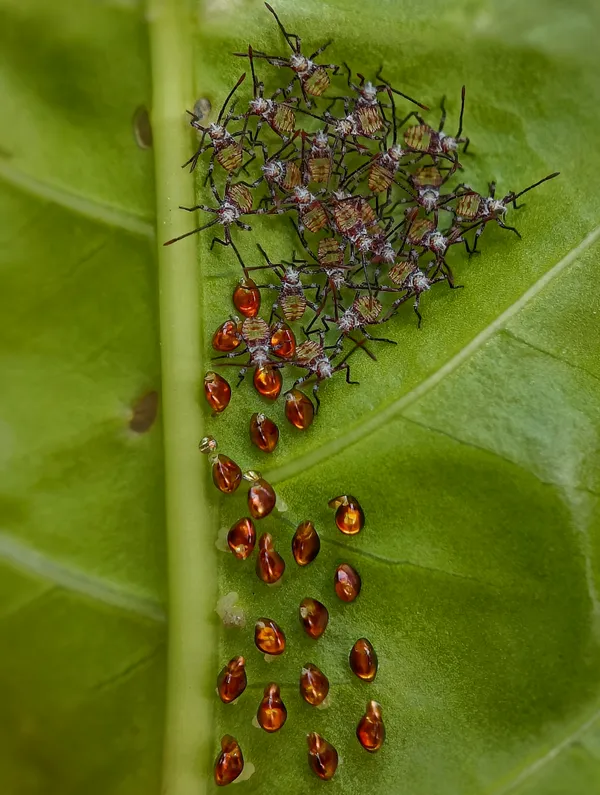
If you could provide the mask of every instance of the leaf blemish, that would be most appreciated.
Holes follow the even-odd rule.
[[[244,769],[240,776],[232,783],[235,784],[248,780],[255,772],[256,769],[253,763],[245,761]]]
[[[238,593],[232,591],[220,598],[217,603],[215,610],[223,622],[226,627],[231,627],[244,628],[246,624],[246,617],[245,612],[240,606],[236,604],[238,599]]]
[[[153,136],[151,123],[149,113],[145,106],[140,106],[134,111],[133,118],[133,127],[134,137],[137,144],[141,149],[148,149],[152,147],[153,141]]]
[[[140,434],[149,431],[156,419],[158,411],[159,397],[157,391],[154,390],[147,393],[137,400],[132,409],[132,414],[129,421],[129,429]]]
[[[224,526],[220,528],[219,532],[215,541],[215,545],[218,550],[222,552],[230,553],[231,551],[228,544],[227,537],[228,539],[229,528]]]
[[[196,117],[200,121],[206,118],[210,114],[212,109],[212,105],[209,99],[205,97],[201,97],[196,101],[194,105],[193,112]]]

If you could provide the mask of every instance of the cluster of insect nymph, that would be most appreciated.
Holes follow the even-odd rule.
[[[447,255],[453,247],[462,247],[469,257],[479,253],[480,238],[489,222],[520,237],[507,215],[524,194],[558,174],[551,174],[523,189],[497,196],[494,181],[485,196],[461,180],[470,140],[463,132],[466,88],[462,89],[456,132],[450,132],[443,99],[438,123],[431,124],[421,115],[430,109],[389,83],[380,66],[372,82],[346,64],[324,63],[328,41],[310,55],[303,53],[301,37],[287,30],[272,7],[266,4],[283,38],[283,56],[249,48],[233,55],[248,63],[211,124],[193,112],[189,122],[198,134],[198,147],[184,166],[194,171],[202,161],[205,189],[214,202],[180,209],[207,214],[199,226],[165,243],[169,245],[206,230],[219,231],[210,244],[226,247],[242,269],[232,292],[232,303],[212,337],[214,369],[205,374],[204,394],[214,414],[224,412],[232,397],[231,385],[217,370],[224,365],[239,367],[238,386],[251,371],[254,389],[264,398],[273,402],[282,393],[286,374],[285,416],[298,430],[307,430],[319,409],[319,386],[339,372],[352,385],[349,357],[359,350],[376,360],[376,344],[397,344],[380,331],[407,304],[412,306],[418,328],[422,327],[421,298],[430,289],[458,288]],[[214,484],[225,494],[235,491],[243,478],[249,482],[249,517],[242,518],[229,530],[228,547],[242,560],[252,553],[257,538],[253,520],[268,515],[275,505],[274,489],[254,470],[243,473],[234,461],[216,452],[216,440],[206,436],[200,449],[210,457]],[[284,259],[274,257],[265,238],[242,250],[256,252],[245,262],[236,241],[251,229],[252,216],[276,216],[289,226],[290,251]],[[241,774],[244,762],[238,742],[226,734],[214,769],[217,785],[229,784]],[[322,779],[332,778],[338,763],[335,748],[315,732],[308,736],[310,768]],[[267,584],[279,580],[285,567],[268,532],[258,540],[257,574]],[[235,700],[247,686],[243,657],[232,658],[218,677],[218,693],[225,703]],[[276,683],[269,684],[256,716],[267,733],[280,729],[287,715]],[[377,752],[384,736],[380,705],[371,700],[356,732],[362,747]],[[263,452],[271,454],[278,444],[279,427],[261,412],[250,419],[250,440]],[[270,619],[261,619],[255,627],[255,643],[262,652],[276,656],[285,650],[285,633]],[[307,703],[317,705],[327,696],[328,680],[317,667],[307,664],[301,673],[300,690]],[[378,663],[371,643],[362,637],[351,650],[350,668],[361,678],[372,682]],[[297,529],[292,549],[297,564],[306,565],[319,550],[312,522],[303,522]],[[300,605],[300,620],[309,636],[319,638],[328,622],[326,607],[310,598]],[[360,575],[348,564],[343,572],[336,571],[335,590],[344,601],[352,601],[360,589]],[[361,529],[365,518],[356,499],[347,495],[331,500],[331,506],[352,514],[355,530],[338,529],[351,535]],[[253,93],[246,105],[240,97],[249,71]],[[269,94],[260,76],[279,81],[279,87]]]
[[[283,388],[283,367],[296,376],[286,398],[295,417],[298,401],[310,400],[297,388],[312,385],[314,411],[302,412],[311,421],[319,406],[318,387],[340,371],[352,385],[349,357],[359,346],[374,359],[371,342],[394,343],[379,331],[408,302],[421,326],[420,297],[433,287],[457,288],[447,255],[453,246],[463,246],[469,257],[477,253],[481,235],[490,222],[520,237],[518,230],[508,223],[507,215],[524,193],[557,175],[551,174],[522,190],[498,196],[493,182],[484,196],[462,182],[450,187],[464,171],[460,158],[468,152],[469,140],[463,133],[465,90],[463,86],[457,132],[448,132],[444,100],[439,123],[432,127],[420,114],[429,108],[392,86],[378,70],[374,84],[345,64],[318,63],[330,41],[308,56],[303,53],[300,37],[288,32],[270,6],[289,51],[287,55],[273,55],[252,49],[234,54],[248,62],[253,93],[244,111],[239,93],[247,75],[243,73],[226,98],[215,122],[205,125],[193,114],[189,122],[199,133],[199,146],[185,165],[194,170],[201,158],[208,158],[206,183],[215,202],[181,209],[207,213],[209,221],[164,245],[210,229],[221,229],[210,245],[228,246],[241,265],[241,278],[233,292],[234,313],[214,333],[215,365],[234,364],[243,355],[240,379],[251,369],[255,389],[265,398],[275,400]],[[255,216],[288,216],[295,237],[287,260],[272,261],[266,240],[258,242],[254,262],[244,262],[234,239],[238,233],[250,231],[249,221]],[[212,371],[207,377],[207,399],[216,412],[224,410],[231,394],[226,380]],[[257,72],[263,63],[284,83],[268,97]],[[263,318],[260,313],[262,303],[271,304]],[[217,187],[216,173],[221,172],[223,187]],[[332,81],[344,86],[333,94]]]

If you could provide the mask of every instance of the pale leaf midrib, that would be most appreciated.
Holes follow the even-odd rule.
[[[165,485],[169,597],[169,622],[166,715],[162,793],[166,795],[203,795],[210,785],[209,758],[213,752],[212,690],[208,684],[214,677],[213,638],[215,628],[210,618],[216,601],[216,575],[214,563],[214,527],[205,466],[197,447],[203,431],[202,413],[198,401],[202,375],[201,319],[200,312],[201,279],[195,235],[166,248],[162,243],[189,230],[192,218],[178,209],[178,205],[191,206],[194,202],[194,179],[180,165],[188,159],[192,138],[184,111],[195,103],[192,33],[197,9],[193,0],[148,0],[146,16],[149,27],[153,95],[152,108],[153,149],[155,161],[157,208],[157,239],[165,467]]]
[[[480,349],[519,312],[554,279],[573,263],[586,250],[600,238],[600,225],[594,228],[584,239],[541,277],[491,323],[481,331],[455,355],[441,366],[437,371],[426,378],[411,390],[379,411],[368,416],[352,427],[349,431],[288,463],[263,473],[270,482],[275,483],[289,479],[314,467],[375,431],[418,400],[456,370]]]

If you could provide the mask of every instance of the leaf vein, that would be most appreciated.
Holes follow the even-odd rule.
[[[94,690],[99,691],[109,690],[124,683],[140,672],[146,669],[157,657],[160,652],[165,648],[163,643],[159,643],[148,652],[141,657],[128,664],[125,668],[108,678],[98,683],[94,686]]]
[[[128,232],[154,240],[155,232],[153,224],[139,216],[125,212],[121,209],[97,202],[42,181],[23,172],[13,167],[5,159],[0,159],[0,180],[24,192],[43,200],[60,206],[94,221],[105,225],[122,229]]]
[[[600,717],[600,708],[590,717],[581,724],[578,728],[556,745],[525,768],[511,781],[497,789],[493,790],[493,795],[504,795],[513,791],[541,769],[552,761],[570,746],[574,744],[583,734],[597,722]]]
[[[14,539],[4,532],[0,532],[0,560],[25,573],[35,575],[65,590],[76,593],[88,599],[161,623],[165,622],[166,618],[162,605],[155,601],[126,591],[114,583],[92,576],[71,566],[66,566]]]
[[[342,548],[360,556],[368,558],[387,565],[396,566],[404,566],[418,569],[460,579],[478,583],[487,586],[490,584],[482,580],[472,576],[451,571],[432,566],[429,566],[406,559],[396,559],[377,554],[367,550],[354,547],[340,540],[322,537],[323,542]]]
[[[516,467],[530,475],[536,478],[541,485],[562,489],[568,488],[576,492],[581,492],[594,497],[599,497],[600,495],[592,490],[579,484],[574,484],[562,481],[543,480],[534,470],[511,458],[503,455],[497,451],[483,445],[462,439],[446,431],[421,422],[411,417],[402,416],[402,420],[422,428],[432,433],[443,436],[458,444],[486,453]]]
[[[510,330],[505,328],[500,332],[515,341],[541,354],[551,358],[563,365],[565,365],[571,369],[578,371],[597,381],[600,381],[600,377],[581,366],[577,365],[570,361],[527,340]]]

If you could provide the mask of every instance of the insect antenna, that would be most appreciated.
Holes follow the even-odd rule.
[[[253,266],[245,270],[252,271],[266,269],[273,269],[280,277],[279,269],[283,274],[284,270],[281,264],[277,263],[272,263],[269,258],[268,255],[261,245],[262,244],[257,243],[257,247],[263,257],[267,263],[267,265],[261,266]]]
[[[457,133],[455,138],[460,138],[462,132],[463,126],[463,119],[465,103],[465,99],[466,87],[463,85],[461,92],[461,109],[459,119],[459,124]]]
[[[247,270],[246,266],[242,258],[240,253],[235,245],[230,235],[227,243],[232,247],[245,275]]]
[[[216,218],[207,224],[200,227],[194,229],[184,234],[174,238],[164,243],[163,246],[167,246],[172,244],[193,234],[198,233],[212,226],[219,221]]]
[[[348,339],[352,341],[354,345],[350,350],[343,358],[343,359],[336,363],[336,367],[343,365],[348,359],[359,347],[363,349],[368,356],[374,361],[378,361],[376,357],[365,345],[366,339],[361,340],[357,340],[348,334]]]
[[[291,40],[292,34],[288,34],[280,20],[275,11],[269,3],[265,2],[265,6],[271,13],[274,17],[282,33],[288,44],[294,53],[300,53],[300,48],[298,44],[298,36],[293,37],[296,39],[296,44],[294,45]]]
[[[303,237],[298,226],[291,217],[290,222],[295,230],[300,241],[302,246],[309,256],[313,259],[315,263],[320,264],[318,259],[308,247],[307,248],[306,242]]]
[[[418,207],[413,207],[410,211],[406,213],[405,219],[401,221],[386,234],[386,239],[390,238],[406,221],[409,221],[406,230],[401,247],[400,246],[399,252],[401,252],[404,247],[412,226],[417,217],[418,213]]]
[[[288,147],[293,144],[295,139],[299,134],[305,132],[301,130],[296,130],[290,139],[285,142],[281,148],[267,158],[272,161],[281,156]]]
[[[305,115],[307,115],[320,121],[328,125],[328,120],[323,117],[306,110],[299,107],[295,107],[293,112],[299,112]]]
[[[381,80],[392,92],[401,96],[424,110],[430,110],[429,106],[423,104],[406,94],[394,88],[381,75],[382,67],[381,67],[376,75],[376,79]]]
[[[509,201],[517,200],[516,199],[532,189],[549,180],[558,176],[561,172],[554,172],[516,194],[508,194],[512,197]]]
[[[217,118],[217,125],[221,120],[224,112],[231,98],[237,89],[242,83],[245,79],[247,73],[243,73],[235,85],[227,96],[225,100]]]
[[[248,51],[248,57],[250,61],[252,77],[253,81],[253,89],[254,97],[257,98],[258,88],[258,82],[256,77],[253,59],[253,49],[249,44]]]
[[[397,123],[396,114],[395,101],[393,97],[393,93],[388,85],[388,93],[390,100],[391,107],[392,113],[393,135],[393,145],[395,146],[397,143]],[[386,132],[386,140],[387,138],[387,130]]]

